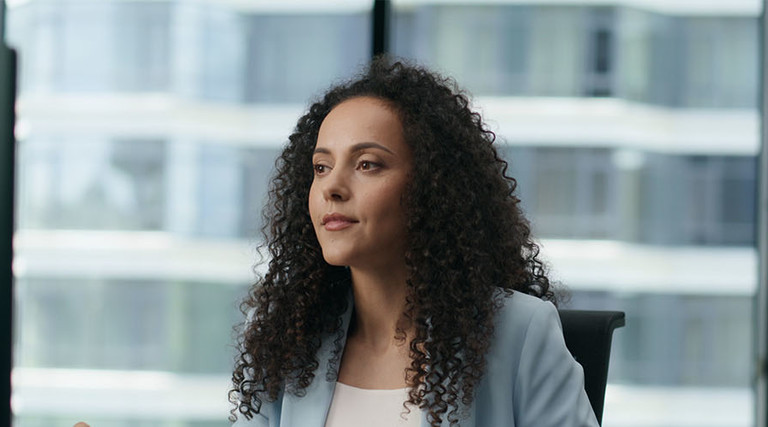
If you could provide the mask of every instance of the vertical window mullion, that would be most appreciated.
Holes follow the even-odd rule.
[[[0,370],[2,370],[2,384],[0,394],[3,404],[0,410],[0,423],[10,425],[11,415],[10,405],[13,332],[13,309],[12,241],[14,229],[14,188],[15,168],[14,109],[16,66],[15,54],[7,47],[3,41],[0,45],[0,294],[0,314],[0,339],[3,350],[0,356]],[[5,2],[0,5],[0,36],[4,35]]]
[[[374,0],[372,18],[372,53],[372,57],[382,54],[389,53],[389,45],[391,21],[391,4],[389,0]]]

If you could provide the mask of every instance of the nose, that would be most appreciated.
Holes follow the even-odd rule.
[[[348,181],[348,177],[345,175],[343,170],[336,169],[332,169],[330,173],[325,178],[323,184],[323,195],[326,200],[331,201],[345,201],[349,199],[350,191]]]

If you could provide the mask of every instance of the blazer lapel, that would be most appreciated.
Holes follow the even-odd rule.
[[[342,321],[340,343],[341,349],[335,361],[333,359],[336,335],[329,336],[324,339],[317,357],[319,365],[312,382],[305,390],[305,396],[298,397],[290,393],[285,393],[282,404],[280,427],[324,427],[334,392],[336,381],[327,381],[327,371],[334,370],[333,378],[337,376],[340,361],[345,344],[351,316],[353,309],[353,299],[351,289],[348,295],[347,311],[342,315]]]

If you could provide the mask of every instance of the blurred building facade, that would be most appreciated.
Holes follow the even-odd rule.
[[[83,417],[103,426],[225,426],[228,372],[232,365],[231,327],[240,318],[236,302],[247,292],[262,220],[260,214],[273,161],[308,101],[334,82],[350,75],[369,58],[371,4],[367,2],[155,1],[8,1],[8,42],[20,52],[17,257],[14,262],[18,300],[14,409],[20,426],[70,425]],[[573,307],[626,310],[628,327],[616,332],[604,426],[746,426],[752,423],[752,302],[756,287],[755,223],[756,163],[759,135],[758,94],[758,2],[742,0],[723,5],[640,1],[557,3],[529,1],[445,2],[395,1],[391,43],[395,54],[421,62],[454,77],[469,92],[496,134],[554,278],[570,288]]]

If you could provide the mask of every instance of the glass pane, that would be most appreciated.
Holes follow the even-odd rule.
[[[501,152],[511,163],[511,174],[519,180],[519,195],[552,269],[552,275],[572,291],[571,308],[626,311],[626,327],[615,332],[603,426],[753,426],[752,364],[752,302],[756,291],[755,210],[756,156],[759,144],[758,83],[758,20],[762,3],[756,0],[720,3],[678,1],[656,2],[582,2],[563,5],[531,1],[474,2],[401,0],[394,3],[394,52],[445,72],[471,92],[499,139]]]
[[[7,2],[7,42],[20,53],[20,88],[18,98],[18,225],[15,263],[17,311],[13,407],[18,427],[69,425],[84,419],[94,426],[210,427],[226,425],[230,409],[227,396],[234,357],[232,327],[241,318],[237,305],[251,282],[255,243],[260,240],[261,212],[274,160],[309,100],[336,80],[348,76],[369,59],[371,1],[319,2],[299,1],[261,2],[169,0],[151,1],[31,0]]]

